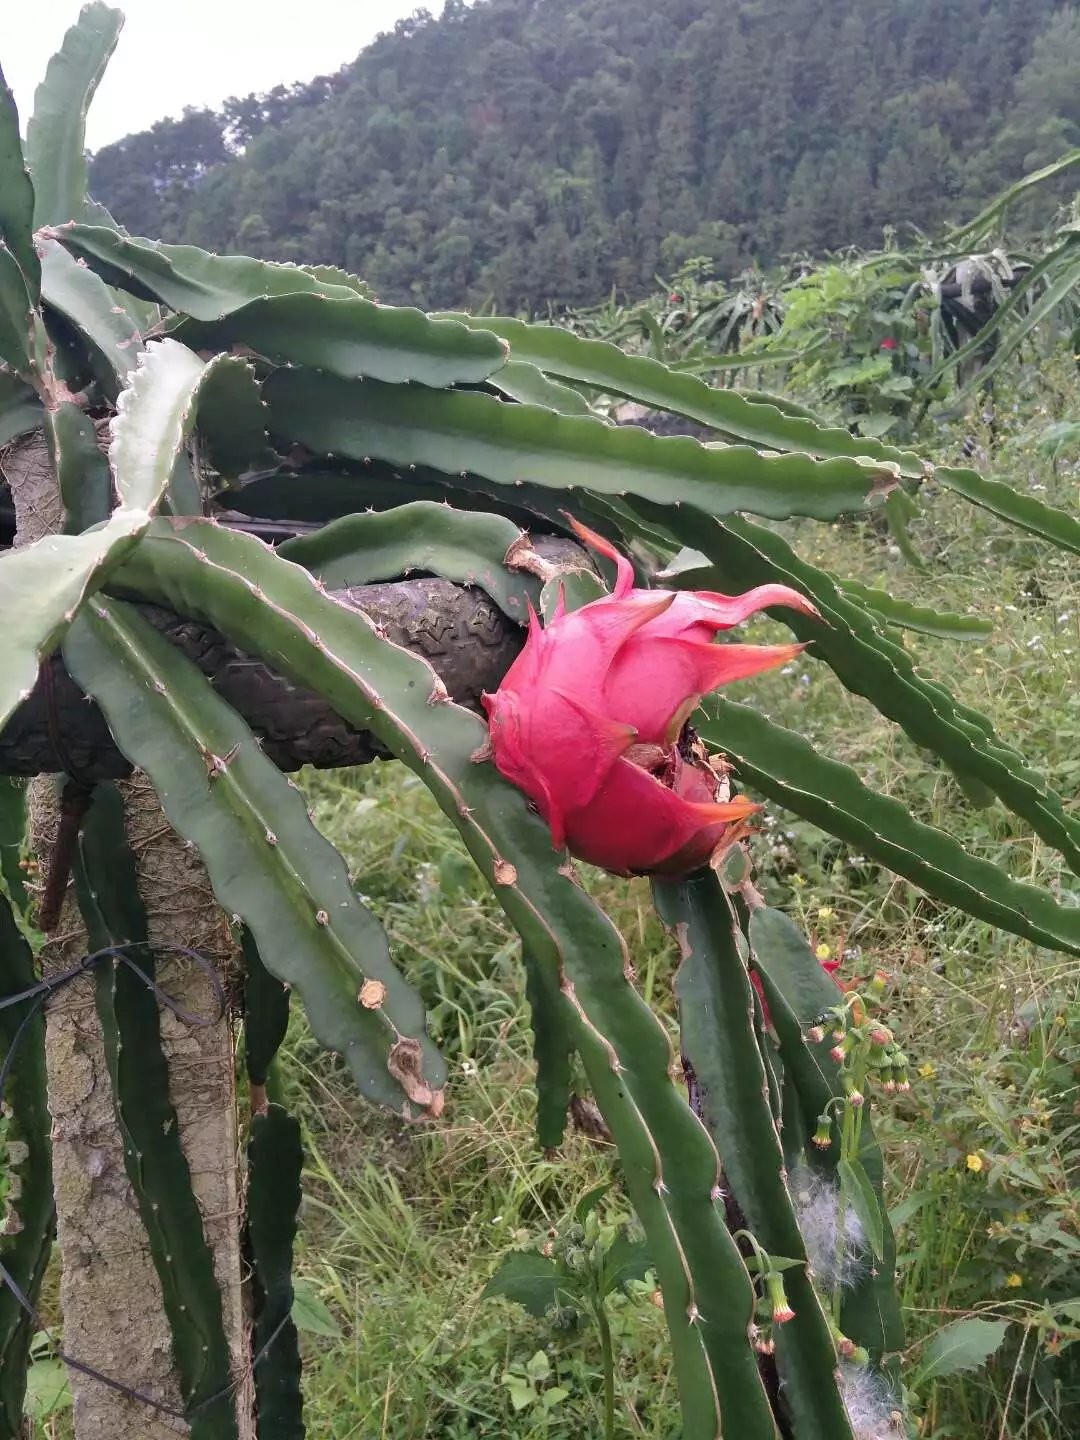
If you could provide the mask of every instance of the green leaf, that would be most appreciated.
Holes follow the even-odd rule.
[[[31,376],[36,369],[34,311],[24,276],[13,253],[0,243],[0,361],[25,378]]]
[[[800,454],[766,456],[746,447],[710,449],[687,437],[660,438],[636,427],[613,427],[597,418],[562,415],[532,405],[511,405],[478,393],[440,391],[433,394],[411,387],[382,385],[375,381],[351,382],[315,372],[283,369],[273,373],[263,390],[271,411],[271,432],[285,447],[298,441],[317,453],[334,453],[357,461],[373,455],[397,465],[431,466],[448,473],[474,472],[508,488],[525,482],[542,488],[594,490],[602,495],[634,495],[669,504],[686,502],[715,515],[745,510],[779,519],[798,514],[824,519],[863,508],[883,470],[879,464],[851,459],[815,460]]]
[[[921,1392],[928,1383],[949,1375],[979,1369],[999,1349],[1009,1328],[1007,1321],[989,1321],[973,1317],[956,1321],[946,1326],[930,1339],[924,1349],[918,1367],[908,1383],[914,1391]]]
[[[1069,151],[1050,164],[1034,171],[1003,191],[967,224],[949,231],[944,238],[946,244],[956,247],[965,244],[985,230],[1016,200],[1032,188],[1056,176],[1080,162],[1080,147]]]
[[[543,505],[534,509],[534,486],[507,492],[475,476],[451,477],[441,471],[401,469],[375,460],[352,472],[343,464],[338,468],[294,470],[286,465],[248,479],[238,487],[225,487],[215,498],[219,505],[258,518],[290,520],[321,524],[368,509],[383,511],[420,499],[440,504],[450,502],[458,509],[503,515],[525,529],[535,524],[539,515],[549,522],[545,528],[559,530],[566,526],[564,516],[552,521],[548,512],[557,515],[557,500],[543,491]]]
[[[13,95],[0,69],[0,242],[13,256],[21,272],[31,305],[36,304],[40,291],[40,266],[33,239],[34,189],[25,165],[20,137],[19,118]]]
[[[148,496],[153,496],[155,504],[165,492],[177,458],[194,423],[196,396],[209,366],[186,347],[168,339],[155,342],[140,353],[138,366],[118,401],[116,417],[113,422],[109,458],[122,502],[130,503],[137,497],[149,508]],[[228,363],[224,356],[218,363]]]
[[[615,1237],[605,1255],[600,1289],[602,1299],[617,1291],[623,1291],[631,1280],[643,1280],[651,1266],[648,1244],[641,1240],[632,1240],[626,1232],[622,1231]]]
[[[604,1198],[610,1191],[612,1187],[612,1181],[603,1181],[589,1189],[577,1202],[574,1207],[573,1216],[576,1222],[583,1225],[589,1214],[598,1207]]]
[[[148,946],[148,920],[138,889],[137,864],[126,834],[122,797],[113,785],[99,785],[81,830],[74,870],[77,895],[91,950],[130,945],[141,975],[117,961],[98,965],[94,972],[95,996],[116,1119],[123,1142],[125,1168],[137,1202],[161,1288],[185,1408],[192,1412],[192,1440],[236,1440],[236,1413],[229,1394],[230,1356],[224,1328],[221,1294],[170,1095],[168,1065],[162,1049],[159,1000],[147,982],[155,976],[155,958]]]
[[[445,504],[418,501],[381,513],[349,515],[314,532],[282,543],[277,553],[307,569],[332,590],[407,576],[411,572],[430,573],[464,585],[474,585],[484,590],[510,619],[525,625],[528,601],[538,606],[541,586],[536,578],[519,570],[508,570],[504,562],[512,545],[530,549],[527,539],[515,524],[500,516],[456,511]]]
[[[124,581],[183,614],[203,616],[251,654],[267,655],[296,681],[320,691],[345,720],[370,730],[423,780],[459,833],[531,954],[562,994],[567,1023],[590,1086],[618,1147],[627,1188],[642,1223],[666,1308],[684,1413],[684,1440],[715,1440],[721,1417],[740,1440],[775,1440],[775,1424],[746,1336],[754,1302],[750,1279],[713,1197],[718,1163],[714,1147],[670,1080],[671,1050],[665,1031],[630,982],[626,949],[617,931],[566,873],[547,827],[494,768],[471,758],[487,733],[482,721],[460,707],[440,701],[427,664],[381,638],[365,623],[317,591],[311,577],[248,536],[194,520],[172,534],[162,521]],[[256,583],[266,602],[254,607],[249,598]]]
[[[57,1413],[71,1407],[72,1399],[66,1366],[58,1359],[42,1358],[34,1361],[27,1372],[24,1414],[42,1425]],[[15,1435],[20,1434],[20,1426],[17,1422],[10,1434]]]
[[[920,511],[918,504],[908,493],[899,488],[892,491],[886,499],[885,514],[889,530],[898,549],[905,560],[915,569],[925,571],[927,567],[915,546],[910,534],[909,525],[910,521],[919,517]]]
[[[259,1436],[264,1440],[304,1440],[301,1363],[294,1309],[295,1299],[292,1278],[293,1253],[301,1195],[303,1152],[299,1122],[275,1104],[267,1112],[253,1117],[248,1148],[247,1238],[252,1264],[252,1282],[255,1295],[252,1352],[258,1359],[254,1371]]]
[[[202,516],[206,509],[206,501],[203,490],[197,477],[190,456],[186,448],[178,453],[162,505],[173,516]]]
[[[173,828],[198,847],[220,903],[249,926],[267,969],[299,993],[319,1042],[344,1056],[363,1094],[399,1113],[437,1105],[443,1070],[441,1058],[425,1033],[423,1003],[393,967],[383,927],[355,896],[341,855],[312,826],[302,794],[263,754],[244,722],[213,690],[197,668],[128,605],[100,601],[69,633],[64,658],[77,683],[100,703],[118,747],[151,778]],[[375,982],[375,993],[359,998],[365,981]],[[273,566],[288,567],[259,545]]]
[[[489,377],[489,385],[518,402],[544,406],[560,413],[586,415],[594,413],[585,397],[571,387],[550,379],[536,366],[520,361],[508,361]]]
[[[65,534],[79,534],[108,519],[112,501],[112,481],[108,463],[98,444],[95,425],[88,415],[70,402],[44,411],[45,431],[54,472],[58,481],[65,512]]]
[[[318,1295],[310,1281],[299,1277],[293,1282],[294,1296],[291,1315],[297,1330],[330,1338],[339,1338],[342,1332],[328,1308]]]
[[[1048,843],[1060,850],[1071,867],[1080,871],[1080,824],[1066,813],[1061,799],[1016,751],[1000,740],[986,717],[956,701],[943,685],[923,679],[905,649],[877,630],[864,608],[842,595],[829,575],[799,559],[781,535],[742,519],[720,521],[635,501],[635,507],[648,519],[658,521],[680,540],[704,551],[717,567],[708,589],[743,589],[763,583],[787,583],[811,598],[820,610],[820,621],[778,608],[773,613],[812,646],[810,654],[825,661],[848,690],[867,697],[881,713],[900,724],[913,740],[941,757],[955,771],[985,783]]]
[[[126,236],[105,227],[78,225],[64,229],[57,237],[110,284],[163,304],[191,318],[180,326],[177,334],[195,348],[223,349],[239,343],[281,363],[309,364],[348,377],[368,375],[393,383],[415,380],[434,387],[458,383],[480,383],[506,362],[506,346],[493,335],[449,320],[433,320],[417,309],[382,306],[363,298],[334,271],[322,266],[312,270],[239,256],[215,256],[191,246],[170,246]]]
[[[805,1254],[791,1208],[779,1183],[783,1164],[779,1135],[767,1102],[765,1068],[753,1024],[754,1001],[746,964],[746,946],[728,899],[711,870],[685,881],[654,880],[653,892],[659,916],[678,938],[681,956],[674,983],[683,1053],[693,1070],[700,1097],[702,1117],[714,1141],[734,1198],[766,1249],[804,1259]]]
[[[892,626],[941,638],[965,640],[983,639],[993,632],[993,623],[975,616],[939,611],[897,599],[884,590],[865,586],[851,580],[837,579],[836,583],[840,589]]]
[[[43,420],[43,409],[32,389],[10,373],[0,371],[0,446],[4,446],[11,440],[25,433],[41,427]]]
[[[527,363],[550,375],[589,385],[601,391],[681,415],[755,446],[775,451],[797,451],[822,458],[867,458],[894,467],[898,475],[921,480],[926,464],[914,453],[855,436],[843,427],[824,428],[810,419],[781,409],[771,398],[762,404],[735,390],[712,388],[691,374],[676,372],[655,359],[630,355],[606,341],[585,339],[559,327],[515,320],[456,316],[462,323],[482,326],[509,342],[512,360]]]
[[[30,896],[27,885],[27,876],[21,867],[28,847],[27,784],[25,780],[8,777],[0,783],[0,900],[9,906],[13,923],[32,952],[36,952],[40,942],[40,934],[30,919]],[[16,960],[11,960],[6,967],[14,978],[18,979]]]
[[[935,478],[943,485],[1008,522],[1061,548],[1080,554],[1080,522],[1069,512],[1046,504],[1020,492],[1003,482],[982,477],[970,469],[939,467],[935,472]]]
[[[835,1348],[822,1306],[806,1271],[806,1252],[786,1183],[784,1158],[779,1131],[771,1108],[765,1062],[759,1046],[754,1019],[754,1000],[746,964],[746,945],[730,902],[713,871],[708,870],[684,882],[656,881],[653,887],[658,909],[666,924],[676,929],[682,955],[675,982],[683,1052],[692,1067],[699,1090],[703,1120],[714,1140],[732,1197],[764,1250],[798,1262],[785,1276],[795,1320],[776,1329],[777,1358],[798,1434],[823,1440],[851,1440],[851,1430],[836,1386],[822,1382],[835,1366]]]
[[[1046,889],[1016,881],[993,863],[969,854],[953,837],[916,819],[904,803],[869,789],[849,766],[821,754],[800,735],[777,725],[747,706],[711,696],[698,729],[705,740],[731,758],[740,782],[849,844],[942,901],[1042,946],[1080,953],[1080,910],[1057,903]]]
[[[269,972],[262,960],[250,931],[245,926],[241,933],[241,946],[244,962],[244,1054],[249,1081],[254,1085],[266,1086],[272,1062],[286,1035],[289,1018],[289,988]]]
[[[136,364],[142,348],[142,340],[136,320],[118,301],[117,296],[90,270],[80,265],[53,239],[41,237],[39,242],[42,247],[42,295],[45,303],[72,323],[95,354],[102,379],[107,381],[107,393],[113,397],[123,385]]]
[[[978,356],[982,362],[969,382],[952,397],[952,404],[958,404],[986,385],[994,374],[1016,351],[1031,332],[1063,302],[1080,281],[1080,227],[1067,227],[1063,243],[1046,254],[1014,284],[1007,298],[995,308],[992,316],[971,340],[945,357],[928,378],[927,385],[934,386],[950,371],[970,358]],[[992,355],[987,353],[987,344],[1019,311],[1020,317],[994,346]],[[1032,305],[1028,302],[1048,275],[1049,283]]]
[[[276,463],[277,458],[268,443],[266,428],[267,415],[253,366],[241,359],[223,356],[211,361],[199,389],[196,423],[210,465],[223,477],[234,478],[248,471]]]
[[[40,664],[58,645],[87,597],[96,591],[136,543],[150,519],[145,511],[121,509],[115,512],[105,527],[80,536],[47,536],[33,544],[0,555],[0,607],[8,618],[0,644],[0,724],[4,723],[18,704],[29,696],[37,680]]]
[[[0,1262],[32,1304],[36,1305],[51,1250],[55,1217],[52,1182],[51,1125],[46,1086],[44,1011],[28,1019],[28,1005],[0,1006],[0,1057],[11,1060],[11,1068],[2,1097],[6,1146],[19,1142],[27,1148],[17,1160],[13,1151],[0,1157],[12,1185],[4,1207],[11,1217],[0,1233]],[[7,787],[0,802],[5,855],[0,890],[0,1001],[32,988],[38,981],[33,954],[9,902],[7,876],[14,854],[7,853],[9,844],[18,838],[22,793]],[[8,1285],[0,1283],[0,1434],[20,1436],[34,1318],[26,1314]],[[18,1037],[19,1049],[12,1058],[11,1049],[25,1020],[27,1026]]]
[[[561,603],[566,612],[571,612],[604,596],[609,593],[602,579],[592,570],[574,568],[562,572],[545,583],[540,594],[539,611],[545,623],[550,623]]]
[[[311,264],[300,267],[319,284],[336,287],[336,290],[349,292],[370,300],[375,298],[372,288],[365,280],[339,267],[328,264]]]
[[[706,372],[750,369],[782,364],[794,364],[804,360],[822,348],[824,342],[818,341],[802,348],[784,349],[773,349],[771,343],[777,336],[760,337],[757,343],[761,345],[760,349],[721,354],[707,355],[673,365],[673,369]]]
[[[829,1039],[815,1044],[804,1039],[804,1030],[838,999],[836,987],[789,916],[767,907],[751,911],[748,930],[754,965],[763,985],[772,1024],[778,1038],[786,1089],[796,1096],[801,1131],[809,1135],[821,1115],[842,1091],[837,1064],[828,1053]],[[840,1320],[842,1332],[868,1349],[875,1362],[904,1348],[903,1324],[894,1280],[895,1246],[888,1220],[880,1219],[882,1263],[867,1269],[843,1295]],[[869,1116],[864,1111],[859,1162],[870,1183],[882,1217],[883,1163]],[[803,1157],[812,1170],[823,1170],[830,1183],[838,1183],[839,1147],[834,1144],[830,1152],[814,1151]]]
[[[505,1256],[481,1293],[481,1299],[502,1296],[521,1306],[529,1313],[542,1319],[552,1307],[581,1299],[584,1281],[562,1271],[553,1260],[532,1251],[514,1251]]]
[[[220,320],[252,301],[273,296],[307,294],[332,299],[354,300],[358,292],[334,273],[327,277],[325,267],[309,268],[254,259],[246,256],[218,256],[194,246],[174,246],[123,234],[113,227],[78,224],[65,226],[56,236],[69,250],[109,284],[149,301],[158,302],[202,322]]]
[[[786,396],[773,392],[742,389],[739,392],[747,402],[759,405],[770,405],[780,410],[782,414],[809,421],[819,429],[829,429],[827,420],[817,412]]]
[[[166,339],[149,343],[139,356],[138,366],[119,400],[113,426],[109,457],[122,503],[155,507],[164,492],[194,423],[204,389],[212,394],[218,385],[234,396],[237,387],[258,405],[251,369],[243,360],[223,355],[206,362],[175,340]]]
[[[837,1163],[837,1174],[844,1197],[855,1213],[874,1255],[880,1261],[884,1260],[884,1234],[881,1208],[870,1181],[863,1167],[858,1161],[841,1158]]]
[[[1042,263],[1051,274],[1049,283],[1036,302],[1027,309],[1020,321],[1010,326],[989,357],[969,382],[954,398],[955,403],[976,393],[988,384],[993,376],[1018,352],[1024,341],[1068,299],[1080,285],[1080,227],[1078,227],[1066,254],[1064,246],[1061,255],[1048,257]],[[982,340],[988,329],[1000,330],[1014,307],[1019,309],[1023,296],[1016,293],[1022,286],[1017,286],[977,339]],[[1053,274],[1050,259],[1063,261],[1062,273]],[[1024,292],[1034,284],[1032,280]]]
[[[537,1107],[536,1124],[538,1144],[545,1149],[557,1149],[563,1141],[572,1088],[572,1062],[574,1047],[559,988],[551,984],[551,976],[546,968],[532,959],[526,949],[523,956],[526,978],[526,996],[530,1009],[530,1021],[534,1039],[533,1054],[536,1068]]]
[[[34,229],[80,219],[86,199],[85,121],[88,109],[123,26],[123,13],[98,2],[84,6],[75,24],[67,31],[61,49],[50,59],[45,78],[36,91],[33,115],[27,127],[25,154],[35,193]]]
[[[217,320],[186,320],[173,333],[194,349],[226,349],[241,345],[276,363],[311,366],[345,378],[372,377],[391,383],[416,381],[435,388],[481,382],[506,362],[506,347],[487,331],[470,329],[452,320],[432,320],[419,309],[384,306],[352,294],[349,298],[330,298],[317,294],[285,294],[252,300]],[[193,294],[190,299],[205,310],[203,297]]]

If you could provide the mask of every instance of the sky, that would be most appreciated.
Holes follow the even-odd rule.
[[[333,72],[354,58],[369,41],[418,7],[422,0],[170,0],[114,0],[127,17],[119,42],[90,110],[87,123],[87,146],[91,151],[167,116],[179,116],[186,105],[214,107],[226,99]],[[0,0],[0,9],[7,12],[0,28],[0,65],[16,99],[24,132],[36,89],[50,57],[81,10],[81,0],[35,0],[17,8],[11,0]],[[12,22],[15,10],[24,18]]]

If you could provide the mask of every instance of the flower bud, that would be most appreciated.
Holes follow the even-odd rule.
[[[777,1324],[783,1324],[795,1318],[795,1313],[788,1304],[782,1274],[778,1271],[770,1270],[765,1276],[765,1280],[769,1301],[771,1305],[773,1322]]]
[[[819,1025],[813,1025],[807,1032],[806,1038],[810,1043],[819,1044],[823,1042],[825,1038],[825,1031],[823,1027]]]
[[[832,1130],[831,1119],[826,1112],[818,1117],[817,1127],[812,1137],[812,1143],[817,1147],[823,1149],[829,1148],[832,1142]]]

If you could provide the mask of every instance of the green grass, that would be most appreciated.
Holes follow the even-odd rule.
[[[423,992],[451,1071],[446,1111],[438,1125],[408,1127],[362,1107],[339,1064],[317,1051],[298,1017],[291,1028],[283,1073],[309,1142],[299,1274],[327,1308],[337,1334],[305,1336],[309,1430],[330,1437],[575,1437],[599,1433],[601,1409],[600,1346],[592,1329],[561,1331],[481,1292],[502,1254],[544,1236],[596,1182],[616,1181],[606,1203],[614,1215],[626,1213],[611,1149],[573,1132],[557,1156],[544,1156],[534,1141],[528,1015],[515,939],[421,785],[395,766],[307,778],[319,820],[388,927],[398,961]],[[1053,1307],[1080,1297],[1080,965],[954,914],[808,825],[780,812],[769,815],[754,849],[762,888],[853,969],[872,961],[894,976],[895,1022],[916,1074],[915,1090],[881,1115],[913,1359],[923,1339],[956,1316],[977,1313],[1015,1320],[1007,1344],[989,1369],[940,1381],[917,1398],[923,1436],[1063,1438],[1079,1425],[1078,1316]],[[800,552],[816,563],[914,601],[991,618],[996,630],[982,643],[906,637],[917,662],[991,717],[1067,797],[1080,787],[1080,575],[1073,558],[1017,534],[951,495],[927,488],[912,534],[928,568],[915,571],[871,524],[791,527]],[[865,702],[846,694],[823,667],[803,664],[760,680],[752,693],[762,707],[1015,874],[1065,890],[1069,882],[1057,859],[998,806],[984,811]],[[614,1307],[620,1435],[675,1438],[680,1428],[660,1314],[642,1288]],[[1039,388],[1053,404],[1017,406],[1000,415],[990,471],[1057,504],[1076,505],[1077,467],[1038,453],[1043,431],[1080,410],[1080,388],[1063,360]],[[642,884],[592,877],[596,893],[628,937],[643,991],[669,1020],[673,957]],[[508,1372],[533,1375],[534,1402],[514,1412]],[[567,1396],[549,1407],[542,1396],[557,1385]],[[932,442],[942,456],[952,438]]]

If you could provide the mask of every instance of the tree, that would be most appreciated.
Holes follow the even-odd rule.
[[[569,0],[480,0],[436,18],[420,10],[334,76],[227,101],[219,113],[200,112],[105,148],[92,161],[92,188],[130,230],[220,249],[236,248],[248,216],[263,216],[268,257],[313,256],[361,271],[376,257],[384,296],[437,304],[520,303],[519,261],[495,255],[516,244],[501,219],[516,203],[535,213],[537,230],[561,222],[573,247],[569,269],[544,258],[545,288],[532,283],[529,306],[594,301],[616,285],[647,293],[668,236],[692,237],[701,225],[721,220],[742,227],[738,262],[772,263],[788,245],[873,244],[882,224],[912,223],[924,229],[981,203],[1074,134],[1068,95],[1076,9],[1051,0],[856,0],[793,0],[781,9],[747,0],[594,0],[585,8]],[[473,258],[468,266],[440,261],[442,234],[453,219],[465,224]],[[815,190],[808,177],[819,158],[828,173]],[[629,212],[640,231],[631,238],[618,220]],[[940,42],[945,27],[964,44]]]

